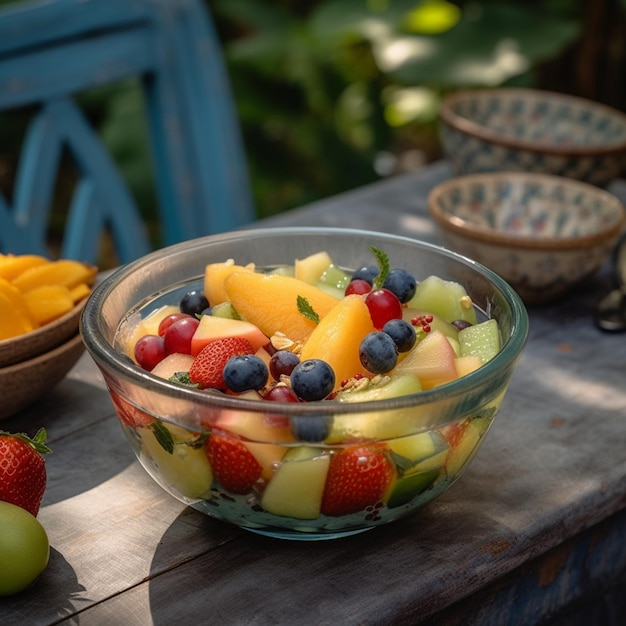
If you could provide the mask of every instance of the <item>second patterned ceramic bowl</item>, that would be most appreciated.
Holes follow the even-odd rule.
[[[528,305],[553,301],[563,296],[573,287],[592,274],[604,263],[624,228],[626,217],[623,205],[615,196],[589,184],[549,175],[501,172],[469,175],[452,179],[434,188],[429,197],[429,208],[431,215],[441,230],[447,246],[491,268],[513,286]]]
[[[602,186],[623,175],[626,170],[626,115],[616,109],[582,98],[546,91],[527,89],[499,89],[465,90],[453,93],[445,99],[441,107],[442,139],[444,150],[458,175],[492,171],[525,171],[564,176]]]

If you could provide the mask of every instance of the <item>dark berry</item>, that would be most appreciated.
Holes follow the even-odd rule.
[[[335,376],[334,372],[329,364],[319,359],[311,359],[300,362],[293,370],[291,376],[291,386],[299,398],[305,401],[317,401],[322,400],[332,392],[335,384]]]
[[[352,275],[351,280],[353,281],[359,279],[363,280],[367,282],[371,285],[373,284],[374,280],[379,273],[378,267],[374,265],[368,266],[363,266],[356,270]]]
[[[416,332],[414,327],[410,323],[403,319],[391,319],[384,325],[382,330],[392,338],[397,348],[398,352],[408,352],[414,345],[416,341]]]
[[[198,316],[202,314],[202,312],[210,306],[208,301],[202,292],[194,290],[184,295],[180,302],[179,307],[181,312],[193,316]]]
[[[394,340],[386,332],[371,332],[362,339],[359,350],[359,355],[362,365],[369,371],[375,374],[383,374],[392,370],[397,363],[398,353]]]
[[[267,366],[263,360],[255,355],[235,355],[228,360],[223,370],[223,376],[226,386],[233,392],[241,392],[249,390],[259,390],[265,386],[269,374]]]
[[[297,354],[287,350],[279,350],[272,355],[269,364],[269,370],[274,380],[279,381],[281,376],[281,375],[290,376],[294,368],[300,360]]]
[[[452,325],[458,330],[462,330],[472,325],[471,323],[463,319],[453,320]]]
[[[331,416],[317,416],[293,416],[290,421],[291,431],[295,438],[301,441],[314,443],[322,441],[328,437],[332,420]]]
[[[416,291],[416,280],[412,274],[401,268],[395,268],[390,270],[382,286],[389,290],[397,296],[401,303],[407,303],[412,299]]]

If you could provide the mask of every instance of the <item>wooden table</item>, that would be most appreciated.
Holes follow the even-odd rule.
[[[406,520],[343,540],[312,543],[271,540],[217,522],[183,506],[157,487],[135,460],[116,420],[101,377],[87,354],[51,395],[20,415],[3,422],[1,428],[31,432],[46,426],[54,453],[47,458],[49,481],[39,518],[49,534],[52,550],[49,566],[35,586],[20,595],[0,600],[0,625],[79,624],[169,625],[178,620],[205,624],[458,624],[615,624],[626,605],[626,471],[626,335],[603,334],[592,324],[592,305],[609,286],[608,267],[559,304],[530,310],[531,336],[497,421],[472,466],[444,496]],[[418,172],[391,179],[267,220],[262,224],[348,226],[392,232],[439,241],[425,210],[429,188],[451,175],[443,161]],[[613,190],[624,199],[626,188],[622,183]]]

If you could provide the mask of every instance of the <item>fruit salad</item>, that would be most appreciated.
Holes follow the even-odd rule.
[[[416,278],[409,268],[391,267],[384,251],[371,247],[371,263],[352,271],[344,269],[323,250],[287,265],[260,268],[230,259],[207,265],[203,276],[160,294],[129,313],[118,328],[115,346],[138,367],[175,385],[190,387],[210,396],[228,397],[242,402],[192,410],[181,401],[151,412],[142,402],[111,389],[112,399],[125,431],[145,468],[162,486],[180,500],[212,516],[261,533],[329,537],[391,521],[443,492],[471,459],[499,407],[503,391],[484,397],[469,415],[447,407],[446,394],[437,395],[437,415],[402,400],[418,394],[428,394],[474,372],[498,354],[502,344],[498,322],[477,309],[463,285],[433,275]],[[455,418],[445,420],[447,409]]]

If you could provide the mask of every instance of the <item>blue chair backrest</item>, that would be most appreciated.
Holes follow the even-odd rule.
[[[143,92],[150,139],[163,245],[236,228],[254,219],[248,173],[238,121],[220,46],[211,18],[201,0],[47,0],[14,4],[0,12],[0,111],[26,107],[34,112],[21,148],[11,201],[4,195],[0,196],[0,252],[51,254],[48,245],[48,222],[62,155],[70,155],[75,163],[78,179],[66,211],[64,239],[58,256],[96,262],[103,230],[111,234],[120,263],[129,262],[152,249],[142,218],[122,174],[76,99],[87,90],[135,79]]]

